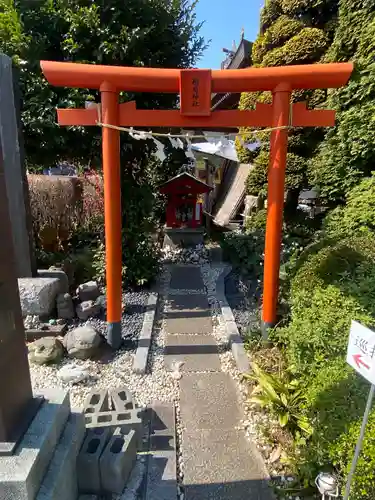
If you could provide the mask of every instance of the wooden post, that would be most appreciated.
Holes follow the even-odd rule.
[[[122,261],[121,208],[121,185],[120,162],[120,132],[103,126],[102,135],[102,142],[104,189],[105,223],[106,264],[107,304],[108,342],[114,349],[118,349],[122,343],[121,326],[122,304]],[[118,95],[116,91],[111,85],[103,84],[100,89],[101,93],[102,117],[104,124],[118,125]]]
[[[22,170],[24,167],[21,161],[18,124],[15,106],[15,99],[13,87],[13,72],[11,59],[7,56],[0,54],[0,136],[3,154],[4,172],[8,196],[9,212],[11,223],[12,238],[16,261],[17,277],[32,277],[32,264],[30,248],[30,237],[31,237],[27,223],[27,215],[24,188],[24,174]]]
[[[288,135],[288,128],[274,130],[271,134],[271,139],[270,160],[268,178],[267,223],[266,229],[264,275],[263,304],[262,316],[264,333],[270,327],[276,325],[278,294],[281,242],[284,201],[285,173],[287,157]],[[290,118],[290,105],[291,91],[288,86],[280,86],[275,91],[273,95],[273,127],[288,127]]]

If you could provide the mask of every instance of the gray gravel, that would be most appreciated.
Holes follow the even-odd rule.
[[[142,328],[143,319],[149,295],[149,291],[144,289],[139,289],[134,291],[127,291],[123,293],[122,300],[124,307],[122,317],[122,335],[125,342],[125,346],[129,347],[134,347],[137,339]],[[68,324],[68,331],[83,324],[90,324],[101,334],[106,338],[107,332],[106,310],[102,310],[101,314],[97,317],[91,318],[86,322],[80,321],[77,317]]]

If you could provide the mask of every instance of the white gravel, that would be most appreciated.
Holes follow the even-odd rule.
[[[107,362],[74,360],[75,364],[84,368],[89,372],[90,378],[86,381],[76,384],[62,382],[57,375],[58,370],[63,366],[73,361],[67,357],[61,362],[52,366],[30,364],[32,385],[35,392],[44,388],[57,388],[70,389],[71,407],[81,408],[86,397],[92,389],[104,389],[117,388],[125,385],[133,395],[135,402],[142,407],[156,400],[162,402],[174,402],[177,396],[177,384],[169,372],[164,369],[163,348],[164,343],[162,330],[156,326],[154,330],[154,336],[150,354],[150,368],[145,375],[138,375],[132,372],[133,358],[136,349],[128,349],[124,348],[118,351],[113,358]],[[135,335],[133,323],[129,328],[133,333],[133,339]],[[88,321],[95,326],[97,319]],[[142,328],[140,323],[137,328]],[[166,278],[162,278],[162,283]],[[125,329],[127,324],[125,319]]]

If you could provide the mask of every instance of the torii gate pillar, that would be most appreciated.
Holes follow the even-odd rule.
[[[105,236],[106,240],[105,250],[106,254],[107,313],[107,341],[115,350],[120,347],[122,339],[121,324],[122,302],[122,235],[121,212],[121,185],[120,162],[120,132],[115,129],[104,127],[102,131],[102,150],[104,185]],[[100,86],[103,123],[118,125],[119,119],[119,113],[118,94],[116,88],[105,82]]]
[[[252,68],[237,70],[189,70],[108,66],[62,62],[42,61],[41,66],[46,79],[53,85],[95,89],[100,90],[102,98],[103,158],[105,211],[108,342],[117,349],[121,343],[121,226],[119,136],[118,126],[129,127],[143,127],[198,128],[202,129],[242,127],[273,127],[268,178],[268,211],[266,232],[263,301],[262,319],[264,330],[276,324],[285,180],[288,134],[288,127],[324,127],[333,126],[335,122],[335,112],[330,110],[308,110],[305,103],[299,102],[291,105],[291,92],[296,89],[336,88],[346,84],[353,70],[353,63],[320,64],[282,67]],[[273,91],[273,105],[258,104],[253,111],[232,110],[212,112],[211,107],[211,93],[235,93]],[[180,93],[180,110],[137,110],[134,102],[118,104],[119,91],[166,93]],[[59,125],[97,125],[98,118],[97,109],[62,109],[58,111]]]
[[[286,165],[288,142],[288,128],[280,128],[289,126],[290,120],[290,107],[291,90],[286,86],[278,86],[273,93],[273,110],[272,127],[279,128],[271,132],[270,158],[268,176],[267,224],[266,229],[264,270],[262,324],[264,335],[268,328],[273,327],[276,322],[279,285],[280,254],[281,248],[283,215]]]

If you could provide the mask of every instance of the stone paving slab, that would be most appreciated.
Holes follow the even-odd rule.
[[[183,431],[183,452],[185,500],[274,500],[273,494],[267,483],[267,474],[257,450],[253,450],[243,431],[233,430],[219,431],[213,426],[212,430],[205,430],[198,433],[192,428],[187,431]]]
[[[221,366],[218,354],[218,348],[215,340],[213,336],[205,335],[188,335],[167,335],[165,344],[164,357],[165,364],[168,371],[174,371],[175,363],[184,362],[180,368],[180,372],[184,372],[221,371]]]
[[[147,411],[149,415],[150,423],[150,453],[148,457],[146,492],[144,496],[145,500],[177,500],[176,449],[175,437],[176,433],[175,426],[175,408],[173,403],[160,403],[156,402],[148,407]]]
[[[204,285],[199,266],[174,266],[171,271],[170,288],[173,289],[200,290],[204,290]]]
[[[177,489],[176,466],[176,451],[155,451],[150,455],[148,464],[147,487],[145,498],[147,500],[177,500]]]
[[[180,381],[180,397],[181,419],[184,428],[188,429],[203,430],[215,429],[217,433],[223,430],[230,430],[239,425],[242,414],[239,408],[237,400],[235,384],[229,374],[223,373],[202,373],[200,374],[185,374]]]
[[[212,320],[207,297],[205,294],[186,294],[184,295],[168,295],[168,307],[165,312],[166,322],[166,332],[169,334],[212,334]]]

